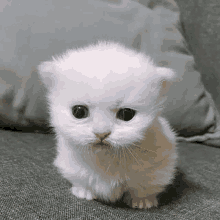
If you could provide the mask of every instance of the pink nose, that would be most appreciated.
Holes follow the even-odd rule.
[[[104,133],[95,133],[96,137],[100,139],[101,140],[103,140],[108,137],[111,133],[112,132],[106,132]]]

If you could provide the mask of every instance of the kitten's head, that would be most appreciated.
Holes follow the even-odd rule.
[[[55,58],[51,61],[42,63],[39,67],[39,72],[43,81],[48,89],[48,99],[50,108],[51,122],[57,133],[67,137],[74,145],[83,146],[103,146],[110,145],[117,148],[134,144],[141,141],[146,130],[151,124],[153,120],[161,109],[160,103],[169,84],[175,77],[174,73],[171,69],[156,67],[153,63],[150,58],[144,55],[133,51],[115,43],[99,43],[98,45],[87,47],[83,49],[69,51],[61,57]]]

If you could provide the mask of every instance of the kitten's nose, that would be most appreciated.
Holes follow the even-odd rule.
[[[100,139],[101,141],[108,137],[111,133],[112,132],[107,132],[103,133],[95,133],[96,137]]]

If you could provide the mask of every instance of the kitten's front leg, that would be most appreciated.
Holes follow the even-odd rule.
[[[138,190],[139,191],[142,191],[139,189],[131,189],[133,188],[129,189],[128,190],[125,195],[124,200],[124,202],[128,205],[133,208],[137,208],[141,209],[145,208],[146,209],[153,207],[157,207],[158,206],[158,202],[156,197],[158,193],[150,194],[150,195],[143,193],[143,195],[139,194]]]
[[[134,196],[132,197],[130,206],[133,208],[137,208],[141,209],[143,208],[147,209],[153,207],[153,206],[157,207],[158,203],[156,196],[156,194],[152,194],[154,195],[150,195],[144,198]]]
[[[104,182],[99,179],[98,183],[96,183],[90,186],[91,188],[92,186],[92,191],[91,191],[87,189],[82,186],[78,186],[74,185],[71,189],[72,193],[77,197],[83,199],[91,200],[96,199],[100,199],[109,202],[114,202],[118,200],[123,194],[123,187],[120,183],[119,185],[112,188],[109,184]],[[113,183],[112,184],[113,186]]]
[[[78,198],[89,200],[92,200],[96,198],[91,192],[91,191],[84,188],[85,187],[80,187],[74,186],[71,188],[71,191],[73,194],[74,195]]]

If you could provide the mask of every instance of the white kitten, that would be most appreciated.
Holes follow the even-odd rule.
[[[98,42],[100,43],[81,49],[68,51],[61,57],[55,58],[51,61],[42,63],[39,67],[39,72],[48,90],[48,97],[51,120],[51,124],[55,129],[57,140],[58,153],[54,163],[59,169],[63,176],[73,184],[72,193],[79,198],[85,198],[89,200],[97,198],[107,201],[113,202],[121,198],[124,192],[127,192],[126,203],[132,207],[147,208],[157,205],[156,195],[162,191],[166,185],[170,183],[174,176],[177,155],[175,149],[175,136],[167,122],[164,118],[160,117],[161,107],[168,84],[176,77],[171,69],[156,67],[148,56],[133,51],[115,43]]]

